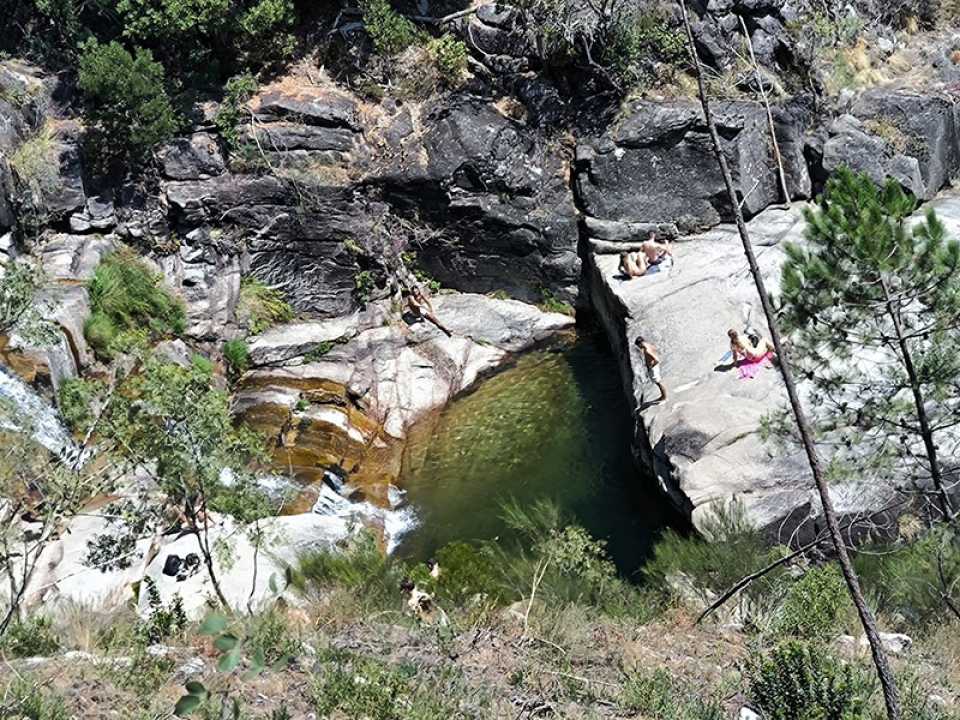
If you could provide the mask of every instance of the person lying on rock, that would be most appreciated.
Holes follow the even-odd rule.
[[[661,360],[658,352],[655,346],[645,340],[642,336],[638,336],[634,342],[636,346],[641,351],[647,377],[647,381],[657,386],[662,396],[655,402],[661,402],[666,401],[668,397],[668,393],[666,388],[662,381],[661,372]]]
[[[641,252],[626,252],[620,254],[620,265],[619,267],[621,274],[630,279],[643,276],[648,271],[648,265],[645,254]]]
[[[406,293],[407,305],[409,310],[416,318],[428,320],[449,337],[453,335],[437,318],[431,302],[427,296],[418,285],[414,285],[412,289]]]
[[[753,362],[759,361],[773,356],[775,349],[768,339],[758,336],[748,336],[732,328],[727,333],[730,340],[730,349],[734,364],[742,360]]]
[[[648,234],[648,239],[641,244],[641,248],[649,265],[654,266],[670,260],[672,261],[673,256],[671,247],[669,243],[663,243],[656,241],[656,234],[652,231]]]

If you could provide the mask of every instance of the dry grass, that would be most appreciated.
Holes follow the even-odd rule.
[[[57,148],[57,132],[52,122],[48,120],[33,136],[25,141],[14,153],[10,160],[11,166],[22,186],[38,197],[54,192],[59,184],[59,156]]]

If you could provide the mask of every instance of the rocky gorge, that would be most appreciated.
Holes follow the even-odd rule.
[[[90,306],[86,285],[101,259],[122,245],[136,248],[187,308],[184,332],[157,349],[178,363],[197,351],[221,364],[223,341],[246,338],[251,363],[233,388],[233,410],[268,439],[274,468],[321,492],[330,467],[346,470],[347,496],[370,504],[372,516],[395,510],[400,445],[412,425],[523,352],[574,326],[592,317],[606,331],[636,423],[633,451],[641,471],[697,526],[714,505],[741,499],[751,521],[781,543],[806,539],[820,524],[818,505],[799,454],[772,449],[761,437],[762,418],[784,404],[778,373],[768,369],[749,381],[721,369],[726,330],[755,299],[698,102],[679,94],[632,98],[602,112],[588,103],[575,123],[577,100],[562,96],[563,83],[538,75],[501,4],[484,2],[460,24],[487,68],[498,69],[498,82],[481,82],[481,69],[463,88],[423,99],[369,98],[307,60],[265,83],[242,105],[236,128],[242,153],[215,123],[215,102],[197,104],[185,131],[156,150],[148,175],[110,185],[93,181],[81,149],[82,128],[69,98],[69,80],[13,59],[0,65],[0,259],[32,259],[41,265],[49,282],[37,301],[61,332],[57,342],[41,346],[15,333],[0,339],[0,362],[50,398],[65,380],[106,372],[83,333]],[[904,37],[871,59],[877,69],[923,57],[933,70],[922,83],[895,73],[828,98],[806,89],[779,93],[769,116],[750,88],[716,104],[719,130],[764,271],[775,288],[785,243],[803,239],[802,209],[836,168],[847,165],[880,181],[889,176],[950,219],[960,211],[949,186],[960,170],[960,104],[954,35],[920,43]],[[142,576],[156,579],[165,599],[178,588],[162,580],[165,558],[189,553],[191,538],[143,540],[142,563],[115,574],[82,568],[74,559],[99,520],[84,518],[51,548],[30,600],[61,598],[108,604]],[[791,3],[708,3],[699,14],[698,40],[720,70],[736,63],[724,50],[734,6],[748,17],[753,41],[770,76],[785,75],[797,50],[786,29],[798,12]],[[269,596],[268,581],[305,544],[332,545],[347,533],[347,519],[336,513],[297,513],[275,519],[277,534],[291,539],[259,582],[257,598]],[[645,238],[651,230],[675,243],[676,267],[669,273],[627,281],[618,277],[616,249]],[[284,294],[298,317],[255,333],[242,314],[242,281],[251,278]],[[443,288],[431,301],[449,333],[405,315],[396,279],[406,274]],[[660,347],[671,400],[650,405],[634,340],[640,334]],[[838,489],[838,506],[850,516],[878,511],[891,495],[866,481]],[[45,132],[42,175],[25,171],[23,152]],[[319,495],[297,501],[299,511],[322,500]],[[230,601],[247,602],[239,587]]]

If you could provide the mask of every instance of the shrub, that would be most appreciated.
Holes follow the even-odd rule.
[[[54,630],[53,625],[50,619],[42,616],[36,616],[23,621],[16,622],[10,625],[5,633],[0,639],[0,648],[4,653],[16,658],[52,655],[60,649],[60,642]]]
[[[153,645],[183,632],[187,625],[187,619],[180,596],[176,594],[168,606],[163,604],[154,580],[149,577],[145,577],[142,591],[147,594],[148,610],[148,616],[138,624],[135,632],[138,639],[144,646]]]
[[[244,106],[257,92],[258,84],[253,75],[246,73],[229,78],[224,89],[224,96],[215,116],[214,122],[221,136],[225,141],[230,152],[235,153],[240,149],[240,135],[238,127],[244,118]]]
[[[544,311],[562,314],[573,317],[575,314],[575,310],[570,304],[558,298],[548,289],[545,288],[541,290],[541,301],[538,306]]]
[[[748,664],[746,670],[750,697],[767,720],[807,720],[814,717],[824,720],[850,720],[862,716],[872,690],[863,673],[852,665],[842,663],[821,646],[797,640],[788,640]]]
[[[460,85],[467,70],[467,48],[464,42],[457,39],[448,33],[446,33],[439,38],[433,39],[426,46],[431,59],[437,70],[440,81],[448,87],[456,87]]]
[[[103,384],[97,381],[79,378],[69,378],[61,382],[58,392],[58,403],[61,414],[70,428],[81,433],[86,432],[94,418],[92,403],[103,388]]]
[[[295,635],[286,616],[279,609],[273,608],[253,619],[252,626],[246,636],[246,643],[256,651],[262,652],[265,663],[271,666],[278,663],[290,661],[300,655],[303,651],[303,645],[299,637]]]
[[[844,579],[836,565],[826,565],[808,570],[801,579],[791,586],[780,608],[774,628],[780,633],[815,640],[828,640],[837,633],[845,616],[852,608]]]
[[[397,718],[407,718],[419,720],[443,720],[457,716],[458,694],[449,690],[429,686],[414,666],[408,664],[393,666],[372,658],[346,655],[340,655],[331,663],[327,663],[315,679],[312,691],[314,705],[320,717],[364,718],[368,720],[393,720]]]
[[[292,0],[261,0],[257,4],[245,11],[240,17],[238,24],[239,33],[238,44],[247,65],[255,67],[271,65],[287,59],[292,55],[295,45],[295,37],[289,32],[296,20],[296,12]]]
[[[359,5],[362,12],[364,25],[373,42],[376,52],[384,56],[390,57],[398,54],[418,41],[421,35],[412,22],[402,16],[392,9],[388,0],[360,0]]]
[[[322,593],[334,588],[345,590],[360,601],[366,607],[372,610],[395,609],[400,606],[402,597],[399,588],[404,575],[404,568],[382,553],[370,532],[362,532],[352,539],[345,549],[313,553],[300,558],[297,570],[293,576],[293,585],[302,592],[318,591]]]
[[[141,162],[150,148],[170,137],[177,128],[178,123],[165,88],[165,75],[163,66],[154,60],[150,51],[137,48],[132,55],[117,42],[101,45],[94,39],[83,45],[83,53],[80,59],[78,84],[86,99],[88,121],[95,129],[96,155],[108,158],[121,158],[128,161]]]
[[[37,133],[25,141],[14,153],[10,159],[10,165],[19,181],[33,197],[37,201],[57,190],[60,178],[59,154],[56,145],[56,131],[51,122],[47,121]]]
[[[890,614],[899,614],[912,624],[921,627],[941,622],[946,608],[943,597],[944,578],[947,586],[960,587],[960,540],[955,532],[945,527],[940,527],[926,534],[915,542],[896,547],[874,548],[882,552],[857,554],[855,564],[865,589],[875,600],[878,610]],[[953,598],[954,603],[960,602],[955,590]]]
[[[37,301],[37,294],[43,284],[44,278],[41,270],[25,262],[13,262],[7,264],[0,279],[0,334],[8,334],[14,330],[32,344],[39,346],[51,344],[62,337],[58,326],[44,317],[44,304]]]
[[[243,339],[233,339],[225,342],[222,349],[224,358],[228,367],[228,372],[231,377],[236,378],[246,370],[250,364],[250,358],[248,345]]]
[[[376,286],[374,275],[371,270],[360,270],[354,275],[355,291],[356,296],[360,303],[364,304],[368,302],[371,298],[372,293]]]
[[[686,36],[679,29],[671,27],[665,16],[649,11],[627,15],[613,26],[610,42],[604,47],[602,55],[604,63],[609,66],[620,83],[627,89],[638,85],[643,86],[649,85],[657,79],[658,65],[669,70],[682,66],[687,60]]]
[[[131,251],[124,249],[105,256],[97,267],[88,286],[92,314],[84,328],[86,338],[96,352],[107,359],[113,354],[112,346],[122,332],[143,329],[154,335],[179,334],[185,329],[185,313],[182,304],[161,286],[161,277],[153,272]]]
[[[251,333],[255,335],[263,332],[274,324],[287,322],[293,319],[294,311],[280,290],[273,288],[254,278],[244,278],[241,282],[240,294],[238,306],[238,317],[247,324]]]
[[[653,554],[643,571],[649,581],[660,587],[667,587],[669,578],[681,573],[690,577],[697,586],[719,593],[726,590],[745,575],[761,568],[770,562],[773,551],[769,550],[759,532],[752,528],[746,518],[742,505],[733,502],[728,506],[718,506],[712,515],[702,522],[701,537],[687,537],[671,529],[666,531],[654,547]],[[761,594],[776,586],[780,574],[772,573],[751,585],[750,593]]]
[[[458,605],[471,597],[478,595],[496,602],[500,597],[502,590],[496,564],[490,553],[483,548],[479,548],[464,542],[451,542],[436,552],[436,559],[442,573],[436,583],[436,592],[439,597]]]
[[[16,720],[71,720],[71,716],[60,696],[43,689],[44,683],[34,681],[28,676],[21,673],[9,673],[9,682],[4,684],[2,695],[3,701],[0,707],[0,717],[16,718]]]
[[[665,669],[658,669],[651,673],[632,673],[626,678],[620,694],[620,705],[632,714],[638,713],[645,717],[661,720],[723,720],[726,716],[723,706],[715,699],[703,699],[694,695],[680,682],[676,680]]]

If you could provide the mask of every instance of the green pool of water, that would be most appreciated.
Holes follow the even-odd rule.
[[[525,505],[549,497],[596,537],[605,539],[613,559],[624,574],[631,575],[641,566],[658,534],[673,517],[665,501],[635,468],[630,453],[632,422],[623,394],[616,362],[597,336],[589,335],[564,346],[523,355],[511,367],[480,383],[476,389],[416,426],[409,435],[400,480],[418,514],[419,526],[405,537],[398,550],[399,555],[423,560],[449,541],[506,538],[507,529],[500,517],[502,504],[511,499]]]

